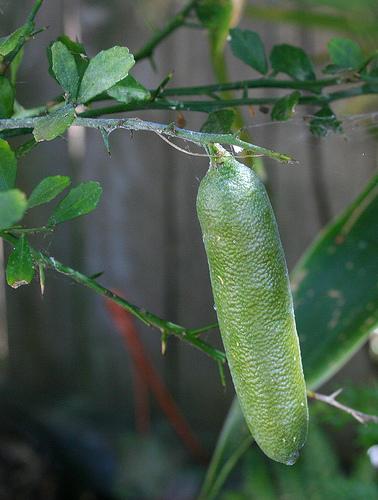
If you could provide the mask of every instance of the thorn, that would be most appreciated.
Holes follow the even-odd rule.
[[[329,397],[331,399],[335,399],[340,395],[343,390],[343,388],[339,388],[339,389],[332,393]]]
[[[45,286],[45,266],[41,264],[39,264],[39,271],[40,289],[42,297],[44,296]]]
[[[152,55],[149,57],[149,61],[154,72],[158,71],[157,70],[157,66],[154,58]]]
[[[161,344],[161,351],[162,355],[165,355],[167,346],[168,333],[164,330],[162,331]]]
[[[352,415],[358,422],[362,424],[366,423],[363,417],[360,416],[357,412],[353,412]]]
[[[95,273],[89,276],[90,279],[95,280],[104,274],[104,271],[100,271],[100,272]]]
[[[109,134],[107,130],[104,128],[102,127],[99,129],[103,140],[104,144],[109,156],[111,156],[110,146],[109,139]]]

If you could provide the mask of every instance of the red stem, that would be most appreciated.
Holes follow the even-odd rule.
[[[139,375],[152,392],[161,409],[178,436],[186,447],[194,457],[202,461],[206,459],[206,454],[198,439],[190,427],[187,421],[161,379],[159,374],[151,363],[142,343],[139,338],[131,315],[112,301],[106,300],[106,306],[119,333],[124,341],[125,346],[129,351]]]

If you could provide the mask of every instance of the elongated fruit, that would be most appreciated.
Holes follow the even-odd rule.
[[[200,184],[197,201],[197,210],[208,260],[217,316],[231,374],[243,413],[254,439],[267,456],[274,460],[290,465],[296,462],[307,435],[308,419],[306,392],[286,263],[273,211],[264,186],[255,173],[217,146],[218,157]]]

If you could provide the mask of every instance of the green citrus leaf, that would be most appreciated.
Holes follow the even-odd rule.
[[[80,184],[76,187],[70,190],[66,197],[56,206],[48,222],[49,225],[55,225],[67,221],[89,213],[95,209],[100,199],[102,193],[102,189],[99,183],[94,181],[88,181]]]
[[[274,46],[270,55],[270,59],[273,70],[278,73],[280,72],[286,74],[295,80],[305,81],[306,80],[315,80],[316,78],[312,64],[308,56],[303,49],[287,44],[283,44]]]
[[[107,92],[108,95],[118,101],[126,104],[131,102],[138,101],[144,101],[150,99],[151,93],[133,77],[129,74],[127,77],[119,82],[114,86],[110,88]]]
[[[8,143],[4,140],[0,138],[0,191],[6,191],[13,188],[15,184],[16,177],[17,171],[17,161],[14,153],[11,149]]]
[[[364,57],[361,49],[359,45],[355,42],[349,39],[336,37],[332,38],[328,44],[328,50],[332,63],[338,68],[345,70],[349,70],[358,69],[364,62]]]
[[[67,104],[46,116],[38,122],[33,131],[34,138],[38,142],[52,140],[61,135],[68,129],[75,119],[75,111],[72,104]]]
[[[303,362],[306,380],[311,388],[317,387],[328,379],[355,353],[378,323],[378,289],[376,279],[378,275],[378,262],[376,251],[378,244],[378,233],[375,229],[378,210],[378,176],[375,176],[364,191],[340,217],[330,224],[305,254],[292,273],[292,283],[297,325],[301,343]]]
[[[0,229],[5,229],[11,226],[21,220],[26,210],[27,206],[26,195],[17,189],[13,189],[9,190],[0,192]]]
[[[237,399],[235,397],[233,402],[225,420],[220,434],[202,486],[199,498],[202,500],[212,500],[218,497],[222,486],[229,473],[243,454],[253,442],[252,435],[247,427]]]
[[[227,134],[232,132],[232,128],[235,117],[235,110],[224,109],[209,113],[208,117],[206,121],[201,128],[201,132],[212,133]]]
[[[127,76],[129,71],[135,63],[133,56],[126,47],[116,46],[110,49],[102,51],[96,55],[93,59],[91,59],[82,79],[79,92],[78,101],[83,103],[87,102],[99,94],[106,91],[122,80]]]
[[[40,182],[35,188],[32,192],[28,200],[28,209],[47,203],[54,199],[57,196],[66,188],[70,185],[71,181],[69,177],[57,175],[58,176],[53,176],[47,177]]]
[[[295,91],[290,94],[278,100],[273,107],[271,113],[271,118],[274,120],[278,120],[283,121],[287,120],[292,117],[295,111],[295,108],[298,103],[299,99],[301,95],[299,91]]]
[[[28,36],[30,36],[34,28],[33,23],[27,23],[22,26],[9,35],[0,39],[0,56],[4,57],[13,52],[17,47],[23,43]]]
[[[76,72],[78,76],[79,80],[78,85],[75,92],[72,96],[76,99],[81,80],[87,68],[89,63],[89,59],[86,53],[84,46],[78,42],[72,40],[66,35],[62,35],[55,40],[47,49],[47,53],[49,64],[49,72],[52,77],[59,83],[53,69],[53,59],[51,50],[53,45],[58,42],[64,45],[74,59],[76,67]]]
[[[80,79],[75,59],[66,45],[59,41],[55,41],[50,48],[51,54],[51,68],[58,82],[64,90],[73,99],[75,99],[77,95]]]
[[[230,42],[230,46],[234,56],[238,58],[261,74],[266,74],[268,70],[268,66],[264,46],[259,34],[250,30],[243,30],[236,28],[230,30],[231,41]]]
[[[0,118],[7,118],[11,117],[13,113],[14,103],[15,94],[14,89],[10,81],[5,76],[0,76]]]
[[[11,287],[16,288],[23,285],[29,284],[32,280],[34,276],[34,271],[33,260],[31,250],[26,236],[23,233],[15,245],[14,249],[8,259],[6,270],[6,276],[7,282]]]
[[[319,110],[310,121],[310,129],[311,133],[318,137],[322,137],[326,136],[330,132],[342,132],[342,128],[341,123],[333,112],[329,106],[325,106]]]

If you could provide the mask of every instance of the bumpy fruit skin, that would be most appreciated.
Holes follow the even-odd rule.
[[[197,210],[208,260],[217,316],[232,378],[243,413],[252,434],[258,445],[269,458],[288,465],[294,464],[306,439],[308,424],[307,397],[286,263],[273,211],[264,186],[253,171],[228,155],[217,159],[200,184],[197,200]]]

